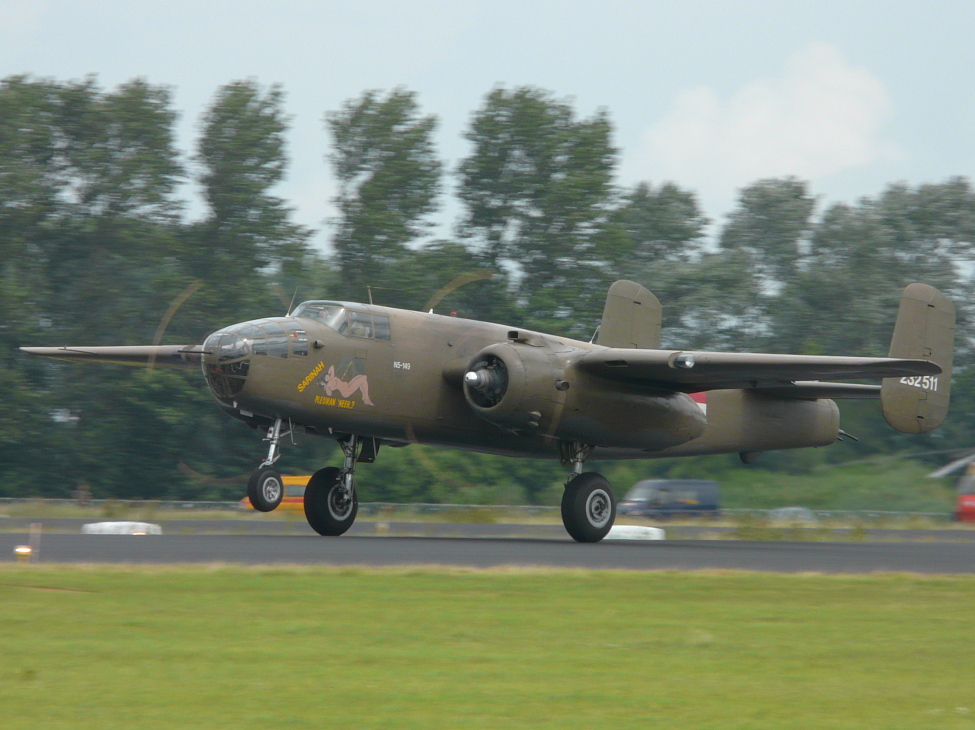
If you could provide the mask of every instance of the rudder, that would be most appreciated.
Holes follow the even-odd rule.
[[[955,321],[955,308],[951,301],[935,288],[925,284],[915,283],[906,287],[902,296],[889,352],[889,357],[931,360],[942,368],[941,376],[920,376],[883,379],[881,391],[881,404],[885,419],[893,428],[906,433],[927,433],[941,425],[947,415],[950,393]]]

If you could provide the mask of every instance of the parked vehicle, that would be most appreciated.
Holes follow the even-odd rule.
[[[643,480],[636,483],[616,507],[619,515],[655,517],[684,516],[705,516],[714,517],[719,514],[719,484],[713,480],[671,479],[669,480]]]

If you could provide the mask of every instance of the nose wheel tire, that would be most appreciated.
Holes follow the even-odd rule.
[[[284,488],[282,478],[277,471],[269,467],[256,469],[250,476],[247,493],[251,504],[256,510],[263,512],[269,512],[275,509],[281,502],[284,495]]]
[[[304,498],[304,509],[307,521],[315,531],[324,536],[337,536],[346,532],[352,525],[357,515],[358,501],[355,490],[350,496],[342,483],[340,469],[333,467],[327,467],[316,472],[306,486]]]
[[[561,504],[561,512],[564,526],[571,537],[578,542],[598,542],[608,534],[614,523],[616,514],[616,500],[609,482],[598,473],[590,472],[577,475],[566,484]]]

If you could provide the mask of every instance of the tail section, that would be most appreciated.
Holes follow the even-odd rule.
[[[928,285],[915,283],[905,288],[900,304],[889,353],[889,357],[931,360],[942,368],[942,374],[935,376],[918,376],[884,379],[881,390],[881,404],[885,419],[893,428],[906,433],[927,433],[941,425],[947,414],[949,403],[954,338],[955,312],[953,304],[940,291]]]
[[[661,332],[661,305],[655,296],[644,287],[632,281],[621,280],[614,283],[609,290],[596,343],[605,347],[647,349],[659,349]]]

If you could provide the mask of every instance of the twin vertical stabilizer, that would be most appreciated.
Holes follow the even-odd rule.
[[[942,424],[948,411],[951,379],[955,321],[955,310],[951,301],[935,288],[925,284],[913,283],[905,289],[899,309],[889,353],[889,357],[931,360],[942,368],[942,374],[934,376],[913,376],[884,379],[881,390],[881,405],[886,420],[893,428],[906,433],[928,433]]]
[[[632,281],[621,280],[614,283],[609,289],[596,343],[604,347],[644,349],[659,349],[661,337],[661,306],[659,300],[646,288]]]

